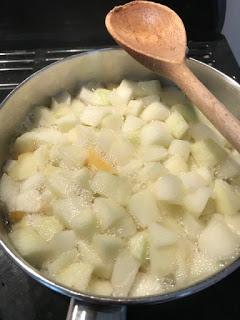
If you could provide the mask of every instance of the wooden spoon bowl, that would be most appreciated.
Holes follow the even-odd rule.
[[[114,37],[116,41],[127,49],[131,49],[145,55],[150,58],[172,63],[180,63],[185,59],[186,41],[186,32],[182,20],[176,15],[174,11],[167,7],[156,3],[150,3],[146,1],[135,1],[119,7],[114,8],[106,18],[106,25],[108,30]]]
[[[159,72],[174,82],[202,112],[236,149],[240,152],[240,123],[216,97],[198,80],[187,66],[185,62],[186,42],[186,33],[183,22],[175,12],[166,6],[157,3],[146,1],[135,1],[119,6],[110,11],[106,17],[106,26],[109,32],[119,45],[123,47],[128,53],[145,66],[155,72]]]

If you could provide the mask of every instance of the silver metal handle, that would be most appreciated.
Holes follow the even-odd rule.
[[[85,305],[81,302],[72,298],[71,299],[66,320],[125,320],[126,318],[126,306],[119,306],[115,307],[109,306],[97,306]]]

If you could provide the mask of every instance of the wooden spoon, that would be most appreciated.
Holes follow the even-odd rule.
[[[121,6],[116,7],[107,14],[105,23],[109,32],[119,45],[123,47],[128,53],[145,66],[155,72],[159,72],[177,84],[188,97],[202,112],[236,149],[240,152],[240,122],[227,109],[194,75],[187,66],[185,62],[185,54],[187,45],[186,32],[182,21],[178,15],[171,9],[163,5],[152,2],[144,1],[134,1]]]

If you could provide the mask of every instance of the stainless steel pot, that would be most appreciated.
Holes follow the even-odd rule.
[[[105,49],[76,55],[51,65],[36,73],[30,77],[21,84],[3,101],[0,113],[0,164],[1,168],[8,155],[8,148],[11,140],[26,115],[34,105],[45,105],[50,102],[50,98],[65,89],[74,94],[81,83],[87,82],[93,80],[108,82],[116,82],[124,78],[136,80],[145,79],[162,78],[158,75],[154,74],[137,63],[128,55],[123,51],[119,49]],[[228,275],[240,266],[240,258],[235,261],[223,270],[212,276],[185,289],[161,295],[157,295],[137,298],[118,298],[94,296],[89,294],[81,293],[53,282],[42,275],[22,258],[16,251],[9,240],[5,224],[4,216],[2,216],[0,227],[0,243],[7,253],[22,269],[39,282],[50,288],[71,298],[67,319],[99,319],[100,313],[106,319],[124,319],[126,314],[126,306],[136,304],[146,304],[161,303],[189,295],[204,289],[219,281]],[[188,63],[191,69],[208,88],[236,115],[240,117],[240,86],[233,80],[215,69],[197,61],[189,59]],[[163,78],[161,82],[166,82]]]

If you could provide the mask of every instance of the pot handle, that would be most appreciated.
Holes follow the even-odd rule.
[[[73,298],[71,298],[66,320],[125,320],[126,318],[126,306],[97,306],[85,305],[81,302]]]

